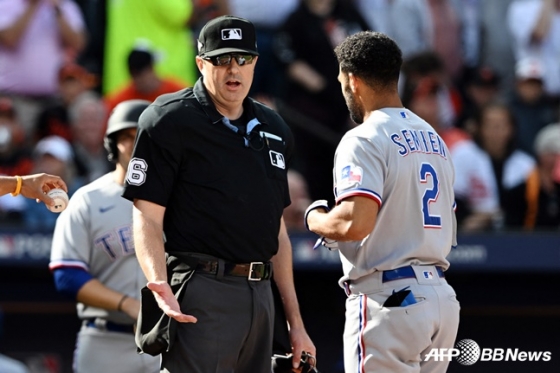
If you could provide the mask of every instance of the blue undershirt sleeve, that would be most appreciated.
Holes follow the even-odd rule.
[[[54,280],[57,291],[66,296],[75,300],[78,292],[84,284],[93,278],[93,277],[90,273],[83,269],[77,268],[58,268],[53,271]]]

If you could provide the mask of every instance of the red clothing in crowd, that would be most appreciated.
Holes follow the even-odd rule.
[[[137,99],[143,99],[152,102],[159,96],[166,93],[172,93],[185,88],[184,84],[171,79],[162,79],[162,83],[158,89],[148,94],[139,92],[132,83],[130,83],[122,89],[117,91],[112,94],[108,95],[105,99],[109,112],[119,103],[126,100]]]

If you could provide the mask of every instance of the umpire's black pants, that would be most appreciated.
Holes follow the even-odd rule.
[[[246,278],[226,275],[221,278],[202,272],[196,272],[187,285],[181,304],[182,313],[196,316],[198,323],[179,323],[174,343],[169,352],[163,354],[162,365],[162,372],[179,373],[262,373],[271,372],[272,337],[274,314],[274,304],[269,280],[257,281],[250,281]]]

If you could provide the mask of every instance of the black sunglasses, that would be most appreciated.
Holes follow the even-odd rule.
[[[230,54],[225,54],[213,57],[208,57],[203,59],[211,62],[215,66],[222,66],[231,64],[232,59],[234,58],[239,66],[242,66],[246,64],[253,64],[254,55],[248,54],[240,54],[232,53]]]

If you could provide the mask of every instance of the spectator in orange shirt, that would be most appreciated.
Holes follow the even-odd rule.
[[[154,56],[150,51],[142,49],[134,49],[129,53],[128,60],[128,70],[132,80],[129,84],[104,98],[110,113],[116,105],[123,101],[134,99],[142,99],[152,102],[160,95],[177,91],[185,88],[184,84],[169,78],[160,78],[157,74],[154,67]]]

